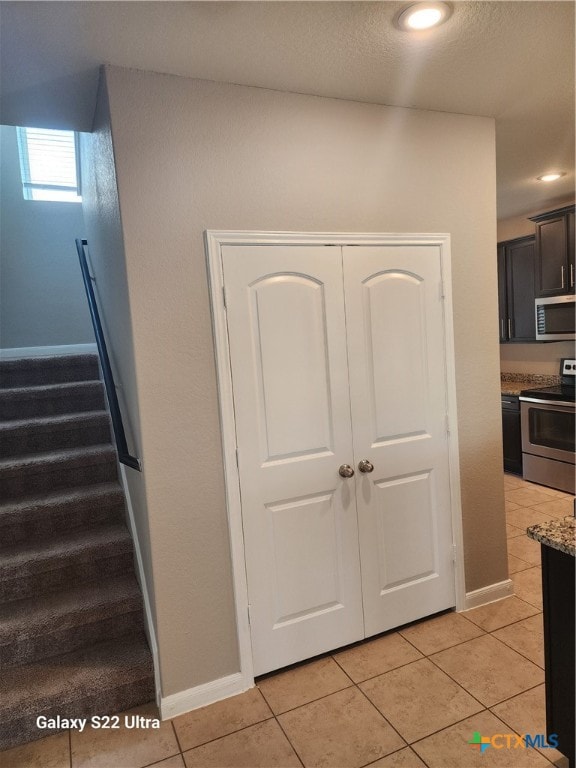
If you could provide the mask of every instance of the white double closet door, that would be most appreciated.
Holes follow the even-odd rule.
[[[411,245],[347,246],[297,245],[222,246],[222,254],[237,439],[240,488],[254,673],[261,674],[367,637],[455,605],[447,423],[447,383],[440,247],[424,243]],[[355,471],[350,478],[339,474],[345,464]]]

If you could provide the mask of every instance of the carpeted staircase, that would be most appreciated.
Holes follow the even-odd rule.
[[[111,439],[109,420],[96,355],[82,355],[0,361],[0,750],[49,734],[35,726],[37,715],[71,717],[112,714],[154,699],[153,665],[144,634],[142,597],[134,573],[133,546],[125,521],[123,492],[118,480],[116,454]]]

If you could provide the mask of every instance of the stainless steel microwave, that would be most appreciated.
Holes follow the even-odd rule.
[[[536,328],[536,339],[543,341],[576,340],[576,304],[574,295],[564,295],[555,297],[535,300]]]

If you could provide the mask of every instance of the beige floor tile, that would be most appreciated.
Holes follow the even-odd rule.
[[[529,569],[510,575],[514,585],[514,594],[522,600],[531,604],[541,610],[542,608],[542,575],[540,567],[533,567]]]
[[[69,733],[67,731],[34,741],[11,749],[0,752],[0,765],[4,768],[70,768]]]
[[[506,534],[507,538],[513,538],[517,536],[525,534],[525,531],[513,525],[506,523]]]
[[[509,575],[526,569],[532,567],[531,563],[527,563],[512,555],[508,553],[508,569]]]
[[[267,719],[273,716],[271,711],[257,687],[241,694],[193,711],[178,717],[172,721],[182,750],[186,750]]]
[[[486,631],[491,632],[497,629],[528,617],[538,612],[534,606],[523,601],[515,596],[512,596],[466,611],[463,615]]]
[[[519,536],[508,541],[508,553],[532,565],[540,565],[541,560],[540,553],[540,549],[541,545],[537,542],[525,536]]]
[[[570,768],[569,761],[565,756],[562,756],[562,757],[552,763],[556,768]]]
[[[185,768],[185,764],[182,755],[177,755],[172,757],[153,764],[148,768]]]
[[[441,652],[430,657],[434,662],[472,695],[486,706],[492,706],[539,684],[544,680],[543,670],[514,651],[491,635],[485,635]]]
[[[564,495],[562,491],[557,491],[556,488],[550,488],[546,485],[541,485],[533,482],[531,486],[533,490],[538,491],[552,497],[559,499]]]
[[[498,705],[493,708],[494,714],[520,735],[529,734],[546,734],[545,686],[541,685],[535,688]],[[560,760],[563,756],[557,749],[544,748],[538,750],[551,761]]]
[[[82,733],[71,731],[72,768],[110,768],[110,766],[122,766],[122,768],[139,768],[178,754],[180,750],[170,721],[160,722],[160,729],[148,728],[126,728],[124,724],[124,716],[141,715],[145,717],[158,717],[156,708],[152,704],[127,711],[119,716],[121,726],[118,730],[110,729],[93,729],[88,726]]]
[[[356,687],[339,692],[279,716],[279,720],[291,743],[307,768],[333,768],[338,767],[359,768],[405,746],[404,742],[362,693]]]
[[[187,768],[301,768],[301,763],[276,720],[271,719],[185,752],[184,758]]]
[[[556,498],[564,499],[568,499],[571,503],[573,507],[576,499],[576,495],[575,494],[562,491],[558,490],[555,490],[554,493]]]
[[[420,759],[412,749],[408,747],[400,750],[371,764],[365,768],[426,768],[426,766]]]
[[[510,488],[510,489],[519,488],[523,487],[524,481],[519,477],[515,475],[508,474],[504,474],[504,485],[505,489]]]
[[[547,494],[551,497],[556,498],[574,498],[572,494],[566,493],[557,489],[537,484],[539,485],[534,486],[537,490]]]
[[[409,744],[485,708],[426,658],[385,674],[361,684],[360,687],[390,723]]]
[[[334,658],[354,682],[362,681],[423,657],[413,646],[397,633],[392,633],[369,641],[335,654]]]
[[[507,500],[518,504],[523,507],[528,506],[533,506],[550,500],[550,495],[543,491],[525,488],[513,490],[507,492],[506,495]]]
[[[544,667],[543,630],[542,614],[539,613],[531,617],[493,632],[494,636],[542,668]]]
[[[557,498],[565,498],[569,499],[574,503],[576,496],[574,493],[571,493],[558,490],[554,490],[554,493]]]
[[[469,743],[476,731],[482,736],[510,733],[509,727],[490,712],[484,711],[412,745],[414,749],[430,768],[550,768],[550,763],[537,751],[530,749],[496,749],[490,746],[482,755],[478,748]]]
[[[274,713],[279,714],[350,686],[352,682],[332,658],[326,658],[301,665],[258,681],[257,685]]]
[[[520,504],[514,502],[509,500],[505,497],[505,512],[508,513],[508,512],[522,508]]]
[[[539,512],[536,507],[528,507],[515,510],[506,514],[506,522],[518,528],[525,534],[528,527],[538,523],[545,523],[550,520],[550,516]]]
[[[559,498],[536,505],[532,508],[539,513],[549,518],[561,518],[565,516],[574,514],[574,504],[573,497],[569,498]]]
[[[422,621],[400,630],[400,633],[425,655],[429,655],[478,636],[483,633],[479,627],[469,621],[460,613],[450,612],[434,618]]]
[[[526,489],[530,490],[534,490],[543,492],[551,490],[547,488],[547,487],[531,481],[526,480],[522,478],[519,478],[519,482],[521,483],[520,487]]]

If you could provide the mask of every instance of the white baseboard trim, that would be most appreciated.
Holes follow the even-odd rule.
[[[246,683],[244,675],[240,672],[209,682],[163,698],[160,703],[160,711],[162,720],[166,720],[193,710],[216,702],[234,695],[240,694],[254,685]]]
[[[64,345],[52,346],[29,347],[13,348],[6,348],[0,349],[0,359],[11,359],[50,356],[67,355],[92,354],[97,353],[97,348],[94,342],[89,344]]]
[[[131,499],[129,486],[126,476],[126,466],[118,464],[121,484],[125,495],[129,529],[133,540],[136,560],[136,573],[143,597],[145,617],[145,630],[149,643],[153,661],[155,684],[156,703],[160,707],[161,695],[161,686],[159,654],[152,609],[143,564],[135,520],[134,511]]]
[[[514,591],[514,586],[511,579],[506,580],[466,593],[466,598],[464,610],[467,610],[499,600],[513,595]]]

